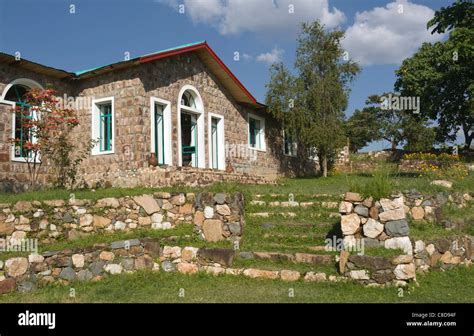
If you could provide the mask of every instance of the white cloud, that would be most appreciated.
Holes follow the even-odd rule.
[[[421,5],[414,4],[406,0],[398,0],[388,4],[384,7],[376,7],[369,11],[357,12],[355,19],[354,24],[347,29],[343,45],[349,53],[349,57],[363,65],[382,64],[399,64],[405,58],[409,57],[420,47],[423,42],[435,42],[441,40],[443,36],[438,34],[432,35],[426,28],[426,24],[434,16],[434,11],[428,7]]]
[[[184,13],[190,17],[193,22],[211,24],[223,35],[237,34],[243,32],[258,32],[276,34],[293,34],[299,30],[301,22],[319,20],[329,28],[338,27],[345,19],[344,13],[335,8],[330,8],[327,0],[210,0],[157,0],[162,3],[167,4],[179,12],[180,4],[184,4]]]
[[[256,58],[257,61],[264,62],[268,64],[271,64],[279,62],[282,60],[282,56],[284,52],[285,51],[276,47],[269,52],[260,54]]]

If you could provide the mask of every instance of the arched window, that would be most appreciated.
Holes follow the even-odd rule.
[[[190,85],[186,85],[181,90],[178,99],[178,138],[180,150],[178,163],[180,166],[205,167],[204,134],[204,112],[202,100],[197,89]]]
[[[186,90],[183,94],[181,100],[181,105],[195,109],[197,108],[196,104],[195,95],[192,91],[188,90]]]
[[[35,140],[23,126],[27,120],[34,117],[25,101],[25,93],[32,88],[41,88],[41,85],[32,80],[26,79],[17,79],[8,85],[5,90],[0,102],[9,104],[16,108],[12,120],[12,138],[17,140],[12,149],[12,159],[15,160],[23,161],[27,159],[29,154],[27,150],[25,150],[23,146],[25,142],[30,141],[34,142]]]

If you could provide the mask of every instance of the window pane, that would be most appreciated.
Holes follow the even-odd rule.
[[[100,116],[100,151],[110,151],[112,148],[112,121],[111,108],[112,108],[111,104],[99,104]]]
[[[160,164],[165,164],[164,155],[164,131],[163,112],[164,106],[159,104],[155,104],[155,152],[157,156],[158,162]]]

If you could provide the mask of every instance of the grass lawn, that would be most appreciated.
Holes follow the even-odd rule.
[[[127,303],[135,302],[172,303],[200,303],[217,302],[222,303],[255,302],[265,303],[269,302],[294,303],[300,302],[309,303],[411,303],[474,303],[474,268],[460,267],[447,272],[432,272],[417,277],[421,287],[412,287],[401,291],[397,288],[366,288],[354,283],[307,283],[302,280],[290,283],[275,280],[253,279],[229,275],[216,277],[204,274],[188,275],[172,274],[161,272],[141,272],[133,274],[113,276],[97,283],[74,283],[70,286],[57,285],[39,289],[33,294],[23,294],[17,293],[0,297],[0,303],[16,302],[27,303],[43,302],[47,303],[102,302]],[[71,287],[75,289],[76,297],[72,299],[69,295]],[[294,290],[294,297],[289,297],[290,288]],[[181,290],[184,289],[184,297],[179,295]]]
[[[47,190],[39,192],[30,192],[18,194],[10,194],[0,193],[0,203],[8,203],[15,202],[19,200],[32,200],[69,199],[72,193],[76,198],[87,199],[97,199],[107,197],[117,197],[138,195],[158,191],[172,191],[193,192],[203,191],[220,192],[232,192],[241,191],[248,197],[257,194],[288,194],[293,193],[297,199],[298,195],[327,194],[335,196],[339,195],[349,190],[354,184],[363,185],[372,180],[372,174],[354,173],[352,174],[339,174],[331,176],[327,178],[311,178],[281,179],[278,184],[272,185],[267,184],[259,185],[246,185],[234,183],[219,183],[209,186],[200,188],[182,187],[148,188],[115,188],[92,190],[76,190],[72,192],[65,190]],[[427,192],[446,191],[442,187],[430,185],[430,180],[425,177],[419,177],[412,174],[406,174],[399,173],[391,175],[396,189],[401,190],[417,189],[422,192]],[[453,191],[470,191],[474,190],[474,174],[472,173],[467,178],[460,180],[454,180]]]

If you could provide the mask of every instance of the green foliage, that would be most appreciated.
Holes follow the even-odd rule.
[[[315,148],[320,159],[323,175],[327,177],[327,170],[331,160],[336,155],[336,149],[344,143],[344,133],[343,129],[344,113],[348,100],[348,85],[354,78],[359,71],[359,67],[351,61],[341,62],[344,52],[340,43],[344,35],[343,31],[326,31],[317,20],[313,23],[304,23],[299,37],[295,63],[296,75],[294,75],[282,64],[273,65],[270,69],[270,81],[267,85],[266,103],[269,107],[269,111],[279,120],[283,122],[285,129],[291,133],[304,148]]]
[[[380,124],[376,114],[369,108],[365,108],[361,110],[356,109],[353,115],[346,121],[345,125],[345,129],[346,135],[350,141],[350,148],[351,152],[356,152],[362,148],[366,146],[373,141],[380,139],[381,135]]]
[[[377,200],[381,198],[385,198],[390,196],[395,190],[396,185],[395,181],[392,177],[394,174],[393,167],[388,164],[379,164],[377,168],[371,175],[371,179],[365,183],[361,183],[357,181],[353,181],[349,182],[350,190],[361,193],[365,197],[372,197]]]
[[[382,108],[381,104],[383,100],[391,96],[395,96],[395,93],[384,93],[381,95],[373,95],[369,96],[366,102],[366,106],[361,114],[355,117],[361,123],[371,121],[372,123],[368,128],[372,135],[371,140],[385,140],[391,143],[392,151],[402,145],[407,150],[428,150],[432,148],[435,141],[434,130],[430,125],[427,119],[410,111],[392,108]],[[372,116],[362,118],[361,115],[366,116]]]
[[[435,17],[428,23],[428,27],[433,28],[432,33],[443,33],[450,29],[448,40],[434,44],[424,43],[421,47],[412,57],[405,60],[397,73],[396,90],[404,95],[420,97],[423,116],[437,121],[436,136],[438,142],[455,141],[457,132],[461,129],[465,138],[465,147],[469,148],[474,136],[474,105],[472,98],[474,91],[474,3],[466,1],[457,1],[450,7],[442,8],[435,13]]]

